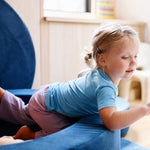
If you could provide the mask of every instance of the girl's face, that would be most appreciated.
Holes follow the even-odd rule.
[[[104,59],[103,68],[105,72],[111,79],[116,86],[119,84],[120,79],[125,78],[130,78],[135,70],[136,70],[137,62],[137,58],[139,46],[139,42],[130,38],[126,38],[124,39],[119,41],[112,46],[111,49],[106,52],[102,54]]]

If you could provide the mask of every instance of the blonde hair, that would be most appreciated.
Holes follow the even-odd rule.
[[[126,37],[134,39],[139,41],[138,35],[136,31],[129,26],[125,26],[118,24],[111,23],[107,23],[105,24],[101,24],[95,31],[92,38],[92,50],[86,53],[84,57],[85,63],[90,67],[94,68],[98,68],[99,64],[98,65],[97,55],[103,53],[111,48],[112,45],[122,39]],[[95,61],[95,65],[93,65],[93,60]]]

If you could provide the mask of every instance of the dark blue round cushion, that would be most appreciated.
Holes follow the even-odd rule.
[[[35,55],[33,43],[28,30],[27,28],[21,19],[11,6],[3,0],[0,0],[0,86],[4,88],[5,89],[14,89],[27,88],[31,88],[33,82],[35,70]]]

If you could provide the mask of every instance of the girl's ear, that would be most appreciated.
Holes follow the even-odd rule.
[[[104,67],[106,62],[105,57],[106,56],[102,53],[103,54],[98,55],[98,59],[100,66]]]

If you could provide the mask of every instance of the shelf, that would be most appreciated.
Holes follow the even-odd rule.
[[[138,23],[138,26],[144,26],[147,24],[144,22],[132,21],[128,20],[114,19],[103,19],[97,18],[93,15],[95,14],[89,13],[69,13],[61,12],[63,13],[57,12],[48,12],[50,13],[45,13],[44,16],[44,20],[52,22],[57,22],[76,23],[80,23],[95,24],[99,24],[105,22],[114,22],[118,23],[123,24],[134,26],[137,26]]]

